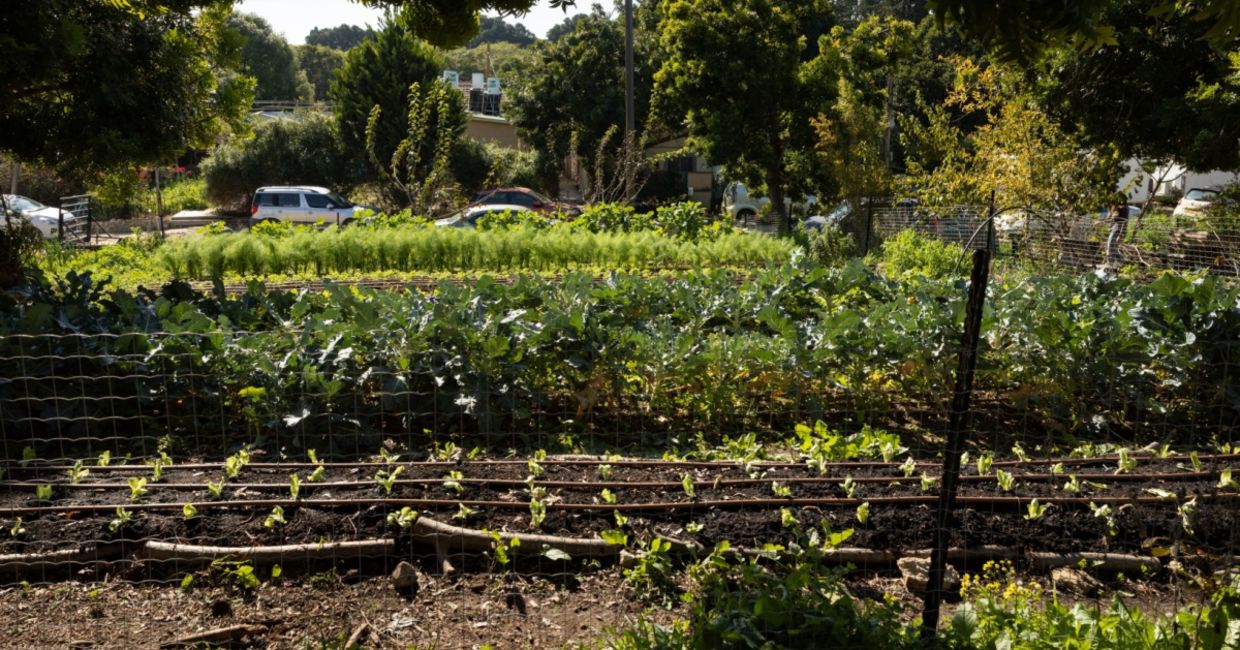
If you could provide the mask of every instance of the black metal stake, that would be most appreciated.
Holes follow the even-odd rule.
[[[973,267],[971,275],[962,343],[949,419],[948,437],[943,466],[941,488],[921,632],[922,638],[931,638],[935,635],[939,620],[950,525],[952,521],[965,434],[971,423],[970,402],[976,364],[982,318],[988,281],[991,253],[989,247],[973,251]]]
[[[867,255],[870,250],[873,213],[873,209],[874,197],[867,197],[867,207],[866,230],[864,240],[864,246],[863,257]]]

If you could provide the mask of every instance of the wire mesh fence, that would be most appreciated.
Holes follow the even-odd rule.
[[[817,580],[841,570],[896,593],[917,613],[920,582],[899,580],[932,546],[967,285],[960,277],[889,279],[854,264],[838,270],[796,265],[746,276],[691,274],[677,279],[575,276],[406,291],[323,284],[302,292],[249,287],[244,293],[33,294],[8,311],[0,344],[0,522],[0,580],[36,584],[110,581],[189,585],[246,593],[263,587],[293,593],[315,578],[339,585],[408,563],[373,600],[386,617],[374,637],[391,644],[429,638],[431,617],[405,626],[400,601],[428,588],[489,608],[443,628],[478,632],[467,641],[439,637],[441,646],[470,645],[488,637],[474,622],[515,629],[528,623],[529,602],[568,596],[556,586],[570,583],[598,598],[621,598],[607,624],[630,625],[647,605],[679,603],[679,593],[713,584],[686,565],[753,582],[807,565]],[[1146,285],[1093,273],[995,282],[987,296],[947,561],[962,572],[979,572],[986,561],[1007,561],[1032,574],[1096,561],[1100,578],[1119,571],[1163,585],[1179,584],[1170,562],[1201,577],[1228,570],[1240,537],[1232,467],[1238,463],[1240,291],[1223,279],[1165,277]],[[930,224],[966,243],[981,225],[976,210],[954,225]],[[601,631],[597,620],[559,640],[582,640]],[[774,547],[822,550],[780,560]],[[760,574],[745,573],[748,560],[767,563]],[[710,554],[725,539],[732,550]]]
[[[1030,262],[1043,269],[1064,272],[1077,272],[1103,267],[1116,269],[1126,267],[1148,270],[1201,271],[1234,277],[1240,269],[1240,241],[1233,226],[1201,216],[1177,216],[1149,208],[1128,207],[1125,213],[1117,218],[1104,212],[1090,215],[1067,215],[1014,207],[996,209],[993,223],[986,221],[992,210],[987,206],[925,206],[908,203],[887,207],[876,207],[870,217],[873,230],[880,238],[909,230],[943,241],[973,248],[989,246],[1001,257]]]

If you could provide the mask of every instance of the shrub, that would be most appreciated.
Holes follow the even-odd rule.
[[[162,190],[163,207],[165,214],[173,214],[185,210],[202,210],[207,208],[208,204],[205,197],[206,183],[202,178],[187,178],[170,184]]]
[[[654,229],[654,224],[649,214],[638,214],[631,206],[615,203],[596,203],[586,207],[580,216],[573,222],[574,226],[596,233],[603,232],[629,232]]]
[[[915,275],[931,278],[945,278],[955,273],[965,252],[959,245],[924,236],[912,230],[906,230],[885,241],[881,250],[881,269],[890,276],[902,278]]]
[[[695,240],[699,238],[707,226],[705,208],[699,203],[692,200],[657,208],[654,219],[662,233],[690,240]]]
[[[276,120],[257,126],[252,140],[230,142],[219,149],[202,163],[201,171],[205,184],[205,198],[211,204],[225,211],[245,211],[256,188],[263,186],[288,184],[321,185],[344,193],[361,181],[361,169],[347,153],[335,123],[327,116],[311,115],[299,120]]]
[[[808,256],[820,264],[833,267],[841,266],[857,254],[856,243],[852,235],[839,228],[833,227],[826,227],[803,233],[798,237]]]

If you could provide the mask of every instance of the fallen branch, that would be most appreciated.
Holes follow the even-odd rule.
[[[183,637],[168,643],[161,644],[160,648],[172,648],[202,644],[213,644],[238,642],[247,637],[260,635],[267,633],[267,628],[260,625],[251,625],[242,624],[222,628],[218,628]]]
[[[1031,570],[1046,572],[1059,567],[1084,565],[1089,568],[1107,572],[1158,572],[1161,568],[1161,564],[1157,558],[1132,555],[1108,553],[1083,552],[1063,554],[1030,551],[1027,555]]]
[[[270,546],[242,547],[207,546],[153,541],[146,542],[137,552],[140,558],[191,563],[206,563],[225,558],[262,563],[287,563],[295,561],[353,558],[367,558],[386,557],[392,554],[395,548],[395,540],[387,539]]]
[[[490,551],[495,540],[491,535],[479,531],[454,526],[437,521],[425,516],[419,516],[410,528],[414,539],[432,544],[446,551]],[[615,557],[623,547],[611,544],[601,539],[584,539],[535,534],[527,534],[500,532],[500,539],[506,543],[519,539],[519,545],[511,550],[520,553],[542,553],[545,547],[555,548],[575,557]]]

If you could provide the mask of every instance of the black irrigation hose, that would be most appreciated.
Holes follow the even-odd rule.
[[[795,507],[855,507],[867,502],[872,506],[892,505],[911,506],[937,503],[938,495],[904,496],[860,498],[769,498],[609,504],[589,503],[544,502],[547,510],[600,512],[623,511],[668,512],[683,510]],[[523,501],[382,498],[354,498],[350,499],[267,499],[193,502],[188,504],[199,510],[289,507],[325,508],[382,506],[439,509],[451,509],[461,506],[502,510],[528,510],[530,503]],[[131,503],[127,504],[70,504],[39,506],[0,508],[0,517],[66,513],[111,513],[122,507],[129,512],[150,511],[181,511],[185,503]],[[1175,505],[1180,502],[1174,496],[1087,497],[1036,497],[1040,504],[1065,506],[1094,504]],[[957,498],[959,504],[981,506],[1020,506],[1029,504],[1035,497],[1006,496],[968,496]],[[1239,493],[1213,493],[1194,496],[1199,502],[1224,503],[1240,501]]]
[[[870,477],[819,476],[815,477],[783,477],[716,479],[695,477],[694,484],[698,489],[709,490],[727,487],[765,485],[775,482],[785,485],[823,485],[842,484],[850,480],[856,484],[891,484],[920,483],[923,479],[918,476]],[[1193,472],[1140,474],[1089,473],[1073,475],[1077,481],[1098,482],[1173,482],[1217,479],[1221,472]],[[670,481],[585,481],[535,480],[532,485],[549,488],[602,490],[649,489],[682,489],[683,483]],[[458,484],[523,488],[531,485],[527,480],[477,477],[463,477],[456,479],[442,478],[395,479],[393,486],[441,485],[450,479]],[[131,486],[122,483],[78,482],[0,481],[0,489],[31,489],[41,485],[70,490],[128,490]],[[300,484],[301,490],[344,489],[377,487],[375,480],[356,481],[311,482],[303,478]],[[262,491],[284,491],[289,489],[290,483],[224,483],[226,488]],[[164,483],[148,482],[145,488],[178,491],[206,491],[207,485],[198,483]],[[1069,478],[1063,474],[1013,474],[1013,482],[1055,482]],[[970,483],[997,482],[995,474],[960,476],[961,481]]]
[[[398,465],[409,467],[438,467],[464,469],[473,466],[494,466],[527,465],[529,459],[495,459],[467,461],[404,461],[396,463],[362,461],[329,463],[293,462],[284,463],[256,462],[246,463],[245,468],[282,470],[313,469],[321,465],[327,469],[382,468]],[[610,459],[599,458],[548,459],[537,462],[540,466],[594,467],[605,465],[617,467],[716,468],[733,468],[746,466],[745,462],[737,460],[711,461],[636,459]],[[1049,465],[1079,466],[1117,463],[1121,460],[1119,456],[1099,456],[1090,458],[1071,457],[1019,460],[994,460],[992,467],[1009,467]],[[887,461],[836,461],[824,463],[825,469],[861,469],[900,468],[903,462]],[[807,467],[806,461],[753,461],[747,465],[757,469],[798,469]],[[99,466],[82,465],[92,472],[125,471],[149,471],[151,466],[144,464]],[[33,471],[37,470],[66,471],[73,469],[73,465],[40,465],[32,463],[8,467],[8,471]],[[165,466],[165,470],[209,470],[223,468],[223,461],[212,463],[190,463]],[[1163,458],[1151,455],[1133,455],[1128,458],[1138,462],[1188,460],[1187,454],[1176,454]],[[1240,461],[1240,454],[1212,454],[1198,456],[1198,462]],[[942,463],[936,460],[915,461],[916,467],[940,467]]]

